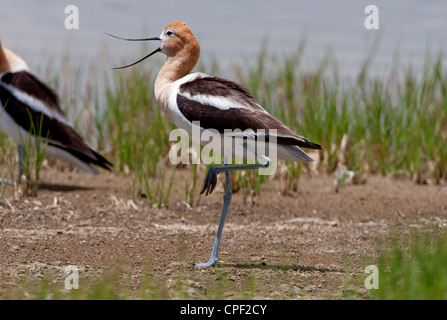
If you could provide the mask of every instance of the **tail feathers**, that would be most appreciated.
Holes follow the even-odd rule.
[[[96,175],[97,173],[96,169],[91,164],[98,166],[107,170],[110,171],[114,165],[96,151],[89,147],[89,152],[84,152],[59,144],[51,142],[48,142],[48,146],[53,147],[55,152],[48,150],[51,155],[61,159],[81,168],[83,170]],[[62,151],[62,153],[55,151],[57,150]]]
[[[278,142],[278,143],[286,145],[297,145],[297,146],[311,149],[315,149],[319,150],[323,148],[318,144],[312,142],[300,136],[295,137],[291,136],[277,136],[276,138]]]
[[[306,162],[312,162],[315,160],[313,159],[299,147],[297,146],[293,147],[291,147],[287,148],[287,151],[292,155],[296,157],[300,160]]]
[[[93,160],[91,163],[103,168],[109,171],[111,171],[113,164],[110,162],[104,157],[97,152],[93,150],[92,149],[93,155],[94,153],[96,159],[91,159]]]
[[[294,145],[277,145],[277,158],[290,161],[292,161],[313,162],[314,160],[298,146]]]
[[[285,160],[300,161],[307,162],[311,162],[315,161],[307,154],[300,148],[307,148],[317,150],[321,150],[321,145],[311,142],[303,137],[297,135],[296,137],[290,136],[276,136],[277,141],[278,153],[278,157]]]

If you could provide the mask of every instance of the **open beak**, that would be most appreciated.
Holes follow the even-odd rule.
[[[162,40],[158,37],[144,38],[140,39],[136,39],[122,38],[108,33],[104,33],[106,34],[117,39],[128,41],[147,41],[156,40],[160,41]],[[119,67],[112,68],[113,70],[126,68],[134,65],[142,61],[156,53],[161,51],[161,48],[159,48],[155,50],[141,59],[131,64]]]

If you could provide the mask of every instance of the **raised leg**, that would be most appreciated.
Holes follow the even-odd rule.
[[[207,175],[205,179],[203,187],[200,194],[206,193],[204,194],[208,195],[212,193],[217,183],[217,174],[221,172],[240,170],[255,169],[266,168],[270,166],[271,160],[267,157],[263,155],[258,155],[257,152],[244,143],[245,148],[264,160],[264,162],[260,163],[240,165],[234,165],[228,166],[225,160],[225,166],[211,166],[208,171]]]

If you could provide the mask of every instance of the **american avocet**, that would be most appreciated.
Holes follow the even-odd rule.
[[[311,142],[292,131],[279,121],[266,112],[260,105],[256,103],[253,96],[244,88],[235,82],[201,73],[190,73],[198,61],[200,50],[198,41],[188,26],[183,22],[176,21],[169,24],[165,27],[159,37],[140,39],[128,39],[112,36],[124,40],[135,41],[158,40],[162,42],[160,47],[135,63],[114,69],[127,68],[145,59],[158,52],[165,53],[167,60],[159,72],[155,82],[155,93],[156,99],[169,120],[178,127],[190,132],[199,124],[199,130],[212,129],[218,130],[223,137],[230,130],[238,129],[242,130],[246,141],[251,138],[262,137],[276,141],[278,159],[309,162],[314,160],[299,148],[322,149],[319,145]],[[224,166],[210,166],[201,193],[210,194],[215,188],[217,181],[217,173],[224,172],[226,181],[226,191],[223,197],[224,203],[216,237],[210,259],[207,263],[197,264],[201,267],[211,266],[216,263],[221,235],[232,193],[229,176],[229,170],[259,169],[270,165],[270,159],[251,147],[246,142],[242,142],[245,149],[254,153],[264,161],[252,164],[229,165],[226,158]],[[262,130],[261,134],[256,133]]]
[[[59,98],[55,92],[31,73],[28,66],[24,60],[8,49],[3,47],[0,42],[0,101],[2,109],[0,109],[0,131],[12,138],[18,146],[19,160],[19,180],[23,173],[23,158],[25,150],[22,145],[30,142],[35,146],[36,140],[31,138],[31,134],[40,134],[42,146],[46,143],[45,154],[62,160],[80,168],[92,174],[97,174],[97,170],[91,164],[110,170],[112,164],[91,147],[74,129],[66,119],[64,114],[59,105]],[[12,183],[5,180],[4,182]]]

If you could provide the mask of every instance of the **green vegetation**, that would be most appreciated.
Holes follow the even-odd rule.
[[[220,269],[216,269],[215,274],[210,281],[202,281],[196,272],[191,272],[193,267],[179,266],[175,274],[167,276],[153,270],[152,265],[148,261],[138,280],[133,279],[123,270],[116,266],[104,270],[101,275],[89,277],[87,270],[79,269],[79,279],[77,283],[77,288],[71,289],[64,288],[67,275],[63,268],[49,267],[45,273],[37,278],[31,278],[25,275],[19,280],[19,284],[15,286],[0,285],[0,300],[19,299],[38,300],[114,300],[137,299],[151,300],[170,299],[203,299],[218,300],[231,298],[240,299],[253,299],[260,290],[260,285],[256,276],[244,275],[240,284],[231,281],[228,273]]]
[[[398,58],[386,76],[369,76],[373,57],[367,57],[354,80],[340,77],[336,64],[328,53],[315,70],[309,70],[302,61],[306,43],[302,42],[296,50],[280,57],[270,55],[265,44],[257,58],[245,64],[235,62],[231,78],[247,87],[265,109],[308,139],[322,145],[323,151],[312,155],[316,158],[316,169],[333,175],[340,167],[361,174],[377,173],[390,176],[405,173],[416,183],[424,183],[428,178],[437,183],[445,182],[447,175],[447,73],[444,54],[427,54],[422,74],[416,73],[411,65],[401,67]],[[155,59],[130,69],[115,71],[92,69],[97,72],[89,75],[105,79],[101,85],[84,81],[81,68],[77,67],[60,74],[47,74],[46,78],[60,94],[66,110],[72,102],[78,112],[70,111],[69,118],[84,136],[113,162],[117,175],[131,175],[133,180],[129,197],[144,195],[152,206],[168,206],[170,193],[177,169],[167,160],[170,147],[169,133],[174,127],[163,115],[154,98],[153,85],[161,63]],[[372,299],[447,299],[447,239],[445,233],[431,232],[391,238],[391,247],[381,250],[377,261],[380,277],[379,290],[366,293]],[[181,273],[172,284],[148,267],[142,275],[138,297],[146,299],[197,298],[219,299],[230,298],[226,293],[233,284],[227,273],[217,268],[215,280],[212,284],[198,284]],[[131,281],[120,282],[123,273],[112,271],[78,290],[67,293],[48,278],[33,284],[25,282],[19,290],[0,292],[0,298],[11,296],[19,298],[124,299],[131,297]],[[233,190],[243,192],[244,198],[262,193],[262,183],[272,178],[249,171],[232,173]],[[0,134],[0,177],[14,179],[16,146]],[[307,165],[295,163],[280,163],[281,169],[276,172],[284,182],[282,193],[297,190],[300,175]],[[192,181],[185,181],[185,202],[194,207],[201,182],[197,164],[186,168],[192,172]],[[245,285],[230,296],[250,299],[257,296],[262,287],[262,280],[250,275],[245,278]],[[202,62],[197,69],[211,74],[222,75],[219,65],[215,61],[209,70]],[[73,79],[79,79],[71,89],[76,90],[76,95],[63,85],[63,76]],[[350,298],[358,298],[357,292],[348,292]],[[73,96],[83,96],[80,101],[71,100]],[[346,295],[331,292],[336,297]],[[42,158],[35,160],[40,167]]]
[[[391,246],[380,252],[378,261],[379,281],[379,289],[369,291],[372,298],[376,299],[419,300],[443,300],[447,299],[447,234],[438,230],[430,230],[424,232],[414,231],[404,236],[397,236],[393,233],[390,240]]]
[[[238,281],[234,281],[234,275],[228,273],[226,269],[218,266],[208,273],[197,272],[194,266],[183,264],[177,265],[173,273],[154,269],[150,260],[147,260],[140,276],[132,277],[117,266],[103,270],[99,276],[88,275],[89,271],[79,268],[79,288],[70,290],[64,288],[67,275],[63,268],[47,266],[44,274],[36,278],[25,274],[21,276],[18,285],[0,285],[0,299],[63,299],[76,300],[91,299],[95,300],[126,299],[209,299],[213,300],[228,299],[255,299],[268,296],[278,299],[306,299],[308,293],[306,288],[311,285],[313,277],[320,277],[322,272],[336,272],[337,278],[332,277],[326,295],[328,299],[430,300],[447,299],[447,234],[437,229],[424,230],[413,230],[403,233],[391,232],[386,246],[378,250],[378,259],[371,263],[378,267],[378,289],[365,289],[364,282],[368,275],[361,270],[355,272],[349,261],[349,257],[345,257],[345,270],[320,270],[312,266],[301,271],[314,275],[302,279],[299,283],[283,283],[297,268],[306,268],[295,266],[273,266],[253,265],[252,269],[239,270]],[[278,285],[275,293],[265,291],[260,274],[255,270],[269,268],[271,277],[277,279]],[[179,248],[182,255],[185,248]]]
[[[394,65],[386,76],[368,76],[373,57],[368,55],[355,80],[345,79],[339,75],[337,66],[328,53],[315,70],[308,70],[302,64],[305,41],[296,50],[282,57],[270,55],[264,43],[257,58],[245,64],[234,63],[232,79],[245,85],[254,95],[259,103],[294,130],[323,146],[324,152],[312,155],[318,158],[318,170],[334,173],[340,165],[355,172],[394,174],[405,172],[416,182],[422,183],[429,178],[439,183],[447,177],[447,154],[444,147],[447,141],[447,75],[442,52],[435,57],[428,52],[422,74],[416,75],[411,65],[402,67],[396,57]],[[156,183],[148,180],[157,177],[165,179],[167,185],[170,176],[164,173],[171,167],[166,159],[170,148],[169,133],[174,127],[163,115],[154,98],[153,83],[162,62],[156,59],[134,68],[117,71],[95,69],[98,78],[105,77],[102,84],[85,80],[80,67],[64,68],[66,74],[74,75],[80,80],[69,88],[64,80],[46,70],[48,81],[64,94],[62,100],[77,129],[93,144],[98,146],[114,164],[117,174],[130,173],[134,175],[134,195],[158,189],[162,183]],[[250,173],[237,172],[235,180],[239,184],[234,188],[244,190],[244,194],[260,193],[264,178],[250,178]],[[291,190],[295,189],[303,166],[288,162],[282,173]],[[210,63],[210,70],[200,62],[198,69],[211,74],[221,74],[218,63]],[[194,191],[186,184],[185,201],[192,204]],[[9,155],[4,137],[0,137],[0,145],[4,155]],[[161,201],[148,196],[149,202],[166,204],[168,199]],[[78,112],[68,108],[68,104],[76,105]],[[72,96],[82,96],[81,101],[74,101]],[[348,141],[346,146],[341,146],[343,137]],[[82,122],[82,118],[88,118],[89,126]],[[64,65],[68,64],[69,58],[64,57]],[[84,94],[74,94],[70,89]],[[6,163],[5,156],[0,161]],[[196,187],[195,181],[191,186]]]
[[[45,152],[48,142],[48,137],[42,137],[42,131],[43,113],[36,127],[31,115],[29,114],[31,126],[30,133],[27,139],[22,138],[21,149],[22,157],[21,161],[23,166],[23,175],[27,178],[20,177],[22,184],[26,184],[26,187],[24,191],[28,195],[33,196],[37,195],[40,172],[44,158]]]

